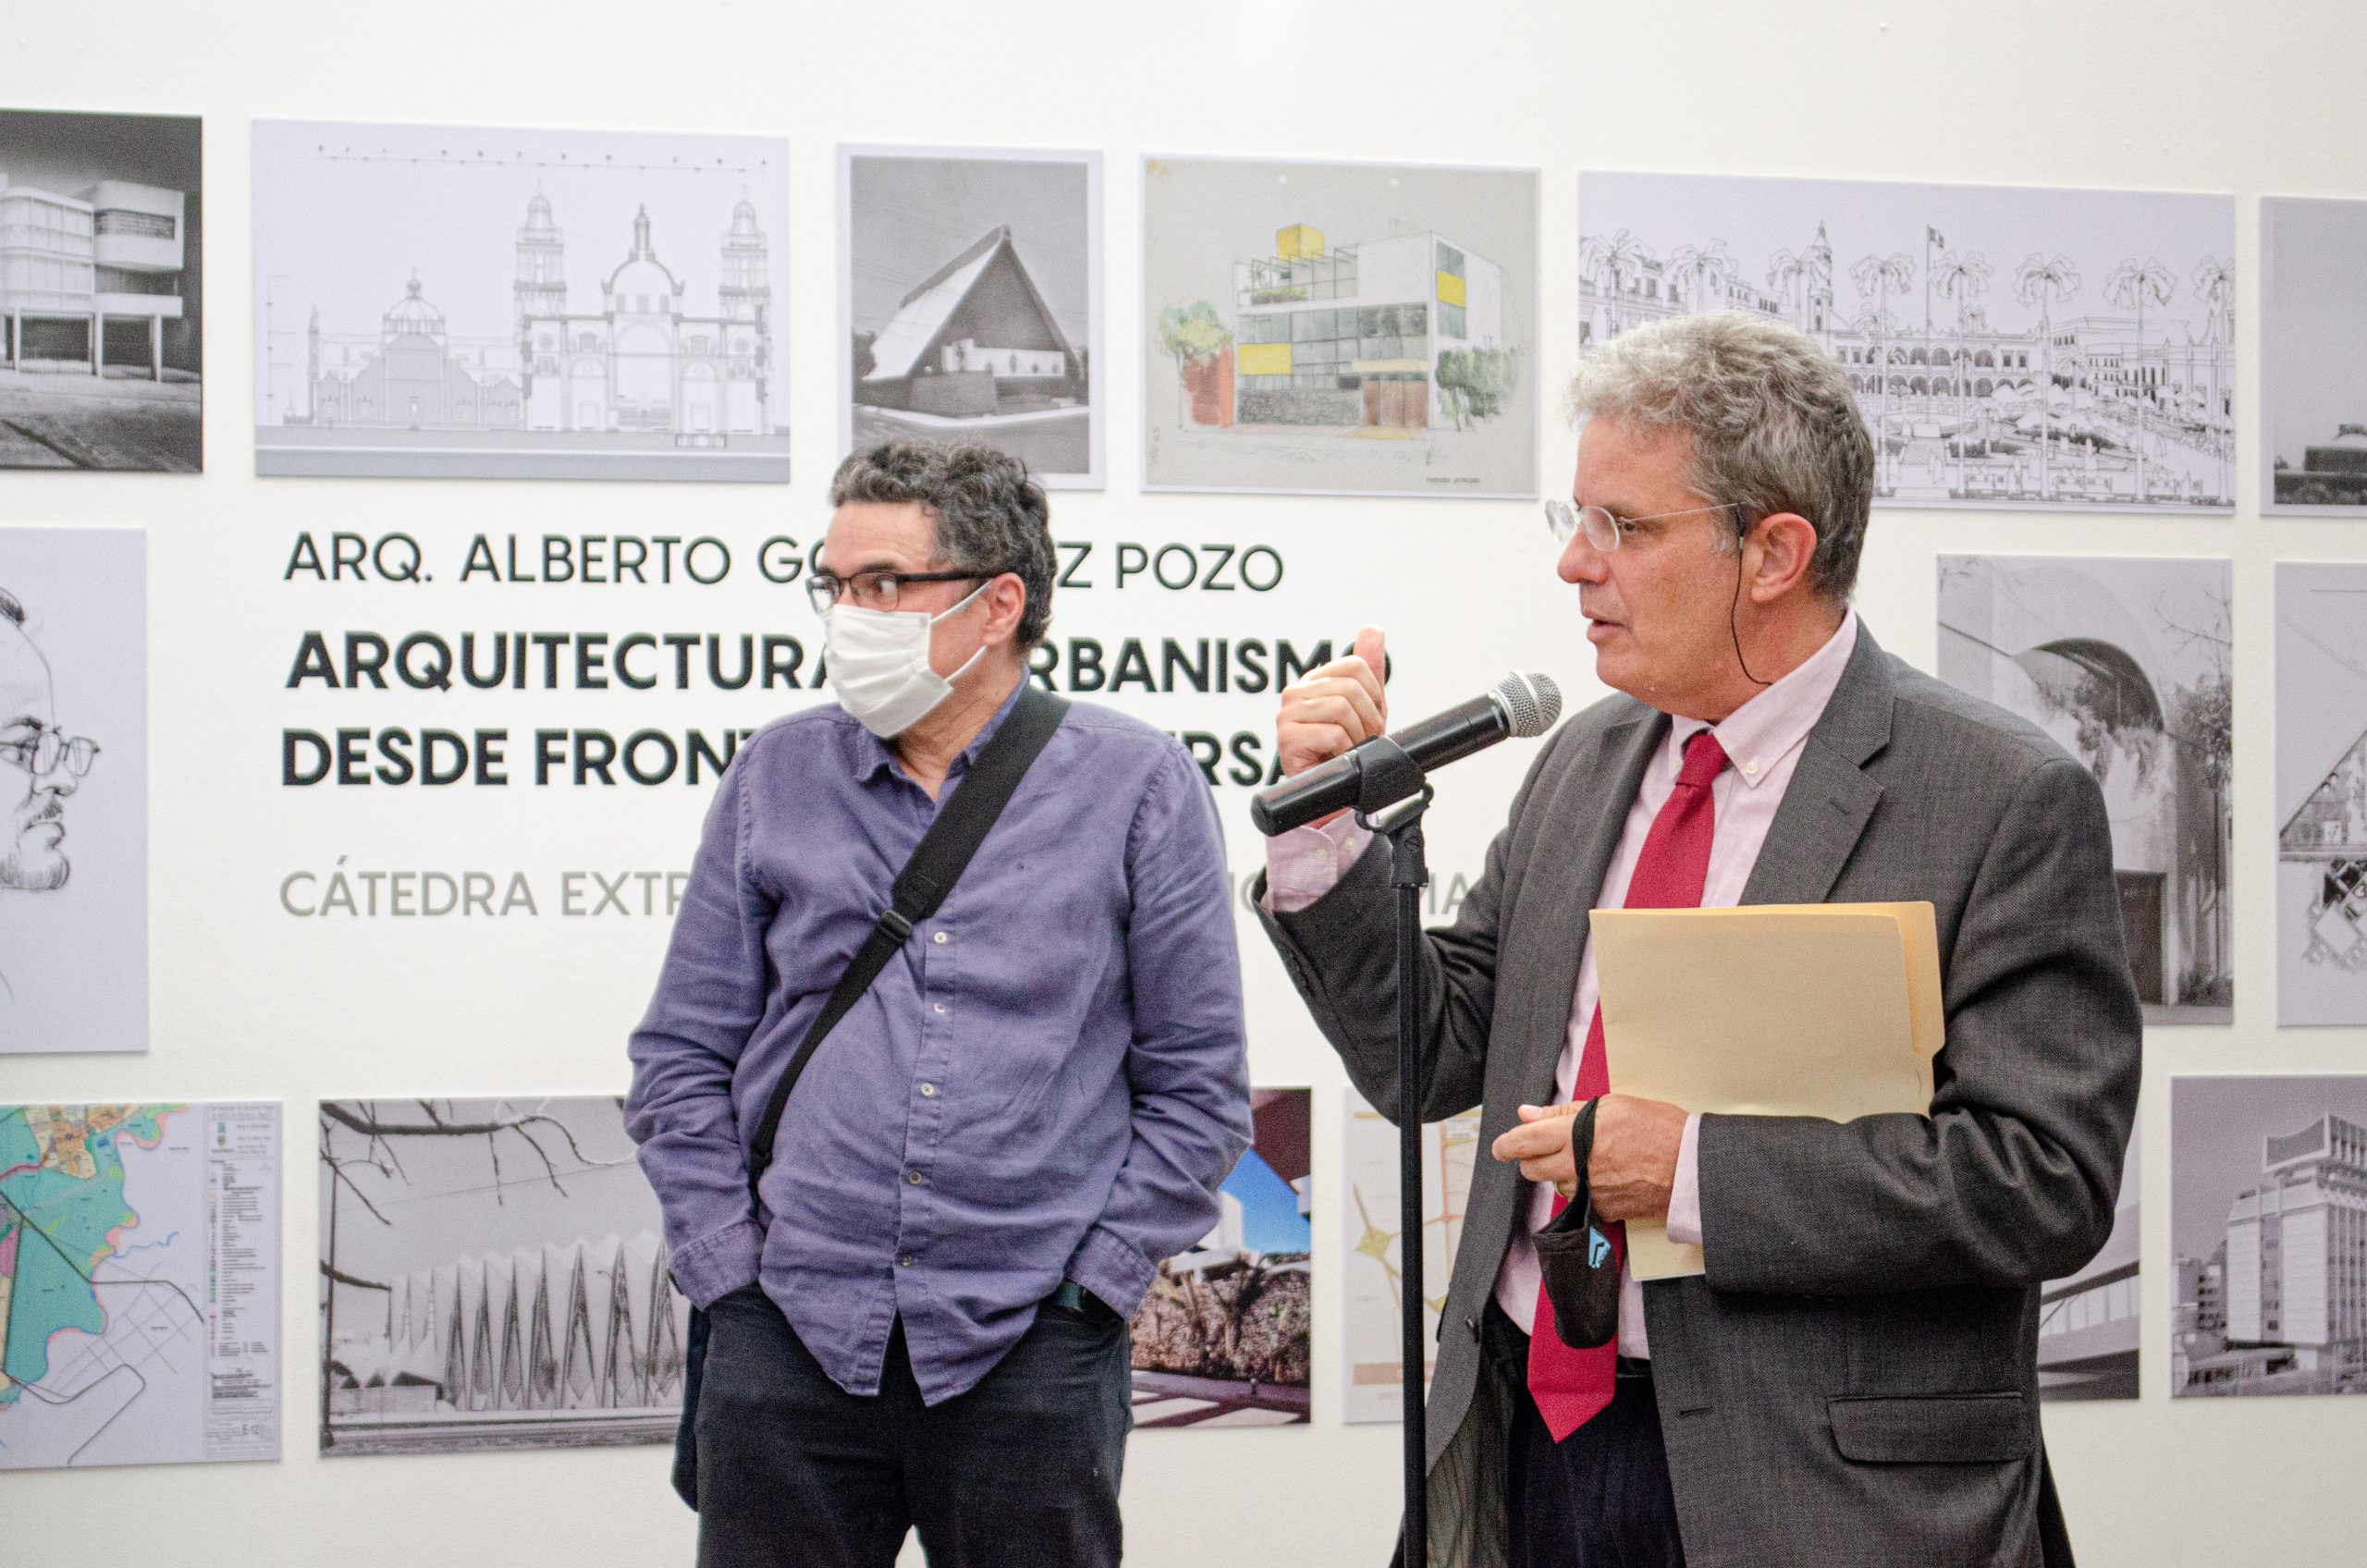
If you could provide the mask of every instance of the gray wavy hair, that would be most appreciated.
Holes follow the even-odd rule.
[[[1692,437],[1687,484],[1710,503],[1740,507],[1750,520],[1778,512],[1795,512],[1815,526],[1818,541],[1808,570],[1810,587],[1828,601],[1844,601],[1854,587],[1871,508],[1875,450],[1838,361],[1811,339],[1790,326],[1738,311],[1665,318],[1627,332],[1588,352],[1565,396],[1565,409],[1574,422],[1600,418],[1646,431],[1681,431]]]
[[[1041,643],[1049,627],[1058,556],[1049,532],[1049,500],[1024,463],[996,448],[974,443],[942,445],[917,441],[889,441],[852,453],[839,466],[828,496],[833,508],[852,502],[917,503],[933,516],[936,533],[934,564],[946,570],[975,570],[985,575],[1012,572],[1022,579],[1026,601],[1013,638],[1023,654]]]

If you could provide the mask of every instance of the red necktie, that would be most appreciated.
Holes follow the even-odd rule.
[[[1706,729],[1690,739],[1675,788],[1653,819],[1628,887],[1625,908],[1699,908],[1707,876],[1715,826],[1711,783],[1728,760],[1716,738]],[[1531,1337],[1527,1385],[1552,1439],[1558,1443],[1608,1404],[1613,1397],[1617,1353],[1616,1341],[1590,1349],[1571,1348],[1555,1332],[1552,1307],[1540,1282]],[[1589,1023],[1572,1094],[1573,1103],[1598,1097],[1609,1090],[1603,1026],[1599,1005]],[[1624,1268],[1624,1225],[1610,1221],[1602,1227]],[[1566,1204],[1557,1192],[1551,1209],[1557,1216]]]

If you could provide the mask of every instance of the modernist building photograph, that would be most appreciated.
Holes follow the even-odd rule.
[[[2139,1134],[2133,1133],[2125,1160],[2112,1231],[2101,1251],[2075,1274],[2042,1285],[2037,1354],[2041,1398],[2049,1402],[2140,1398],[2141,1168]]]
[[[1795,325],[1840,358],[1878,447],[1877,500],[1903,505],[2228,510],[2233,501],[2236,276],[2233,198],[2221,196],[1585,171],[1580,178],[1580,351],[1651,319],[1733,309]]]
[[[0,110],[0,466],[193,472],[202,469],[202,125],[197,117]]]
[[[2172,1080],[2174,1167],[2172,1224],[2177,1257],[2177,1305],[2174,1322],[2172,1393],[2183,1397],[2367,1392],[2367,1076],[2182,1076]]]
[[[845,148],[840,153],[841,439],[849,449],[888,439],[983,441],[1022,459],[1041,481],[1057,487],[1099,487],[1102,417],[1094,373],[1101,337],[1100,161],[1098,154],[1056,153],[968,153]]]
[[[786,146],[760,139],[259,121],[255,129],[257,472],[267,475],[787,481]]]
[[[2367,201],[2268,197],[2261,202],[2262,284],[2261,399],[2263,425],[2263,507],[2277,511],[2357,515],[2367,511]]]
[[[1532,496],[1536,487],[1536,178],[1530,172],[1155,158],[1146,161],[1146,449],[1150,488]]]
[[[1305,1424],[1311,1418],[1311,1090],[1303,1088],[1253,1090],[1253,1145],[1220,1187],[1219,1220],[1197,1244],[1162,1262],[1132,1322],[1133,1422],[1137,1427],[1221,1428]]]
[[[2123,930],[2135,986],[2152,1023],[2231,1023],[2233,971],[2230,878],[2232,815],[2232,573],[2226,560],[2116,557],[1943,556],[1939,560],[1938,674],[1942,680],[2016,713],[2047,733],[2091,771],[2103,791],[2110,819]]]
[[[2278,1023],[2284,1025],[2367,1023],[2367,564],[2282,562],[2276,568],[2276,742]]]
[[[640,1172],[617,1098],[321,1101],[318,1109],[320,1233],[320,1378],[317,1411],[322,1452],[337,1455],[595,1446],[670,1441],[681,1413],[688,1303],[672,1289],[657,1203]]]

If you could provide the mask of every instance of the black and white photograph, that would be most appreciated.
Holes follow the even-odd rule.
[[[478,1452],[668,1442],[673,1437],[681,1404],[689,1303],[673,1290],[657,1205],[636,1163],[618,1097],[321,1101],[318,1109],[321,1282],[320,1449],[328,1455]]]
[[[2133,1131],[2125,1159],[2112,1231],[2103,1248],[2080,1270],[2042,1285],[2037,1358],[2041,1399],[2047,1402],[2136,1399],[2140,1397],[2141,1172],[2139,1134]]]
[[[259,120],[254,127],[254,309],[256,472],[264,475],[786,482],[789,478],[787,142],[773,138]]]
[[[1135,1427],[1222,1428],[1306,1424],[1310,1418],[1312,1263],[1311,1192],[1311,1090],[1267,1087],[1252,1091],[1253,1144],[1220,1187],[1219,1221],[1200,1243],[1162,1263],[1132,1323],[1133,1419]]]
[[[2088,766],[2101,787],[2110,818],[2121,919],[2132,975],[2149,1023],[2231,1023],[2233,973],[2230,878],[2232,820],[2232,572],[2226,560],[2128,557],[1942,556],[1938,564],[1938,676],[2031,722]]]
[[[0,1054],[137,1052],[148,1049],[148,883],[145,536],[134,528],[0,528]]]
[[[1538,488],[1538,175],[1529,169],[1150,157],[1144,162],[1145,483],[1147,489],[1533,497]]]
[[[2276,753],[2278,1022],[2281,1025],[2367,1024],[2367,564],[2283,562],[2276,569]]]
[[[2173,1397],[2367,1393],[2367,1277],[2357,1262],[2367,1243],[2367,1075],[2179,1076],[2172,1080],[2172,1225],[2177,1277],[2171,1344]]]
[[[2263,264],[2261,364],[2262,460],[2267,468],[2262,503],[2270,512],[2367,517],[2367,201],[2268,197],[2261,202],[2261,242]]]
[[[202,468],[202,122],[195,116],[0,109],[0,468],[198,472]]]
[[[1048,487],[1102,487],[1101,303],[1101,159],[1098,153],[849,147],[840,149],[841,446],[854,450],[889,439],[984,443],[1020,459]]]
[[[1878,448],[1876,502],[1900,506],[2228,510],[2233,501],[2236,274],[2233,197],[2195,194],[1586,171],[1579,178],[1581,351],[1656,318],[1735,309],[1798,327],[1840,359]]]

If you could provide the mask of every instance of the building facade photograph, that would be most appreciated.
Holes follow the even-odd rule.
[[[196,471],[202,464],[200,389],[202,367],[198,227],[200,123],[196,118],[0,111],[0,466]]]
[[[2261,387],[2263,505],[2270,510],[2357,516],[2367,507],[2367,200],[2267,197],[2261,201],[2262,296]]]

